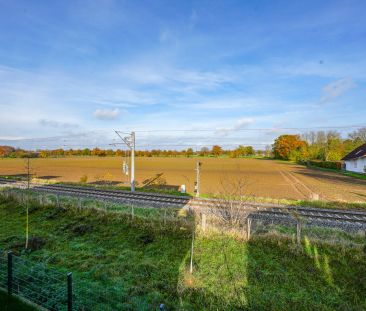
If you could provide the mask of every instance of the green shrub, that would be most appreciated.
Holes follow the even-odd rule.
[[[312,166],[313,166],[330,169],[341,170],[342,170],[342,162],[340,161],[320,161],[312,160],[308,163]]]

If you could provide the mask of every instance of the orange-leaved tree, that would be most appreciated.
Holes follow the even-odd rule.
[[[287,160],[298,160],[306,158],[307,152],[307,144],[305,141],[301,140],[299,135],[280,135],[275,141],[273,145],[273,151],[275,158]]]
[[[223,151],[222,147],[218,146],[219,145],[214,145],[212,148],[211,152],[215,157],[219,157],[223,152]]]

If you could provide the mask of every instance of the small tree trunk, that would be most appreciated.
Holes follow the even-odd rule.
[[[247,222],[247,238],[248,242],[250,240],[251,230],[251,224],[252,220],[248,215]]]
[[[193,272],[193,261],[194,245],[194,240],[195,236],[194,234],[194,230],[193,228],[192,237],[191,249],[190,260],[190,274],[194,273]]]
[[[28,201],[26,204],[26,236],[25,249],[28,249],[29,235],[29,210]]]
[[[202,212],[201,217],[201,227],[203,232],[207,231],[206,230],[206,214],[203,214]]]

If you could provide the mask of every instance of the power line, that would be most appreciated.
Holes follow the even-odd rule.
[[[361,128],[366,127],[366,125],[346,125],[342,126],[331,126],[297,127],[283,127],[261,128],[242,128],[238,129],[232,128],[213,128],[191,129],[163,129],[141,130],[135,130],[134,132],[142,133],[169,132],[227,132],[250,131],[271,131],[294,130],[309,130],[332,129],[344,129]],[[8,140],[0,139],[0,141],[9,143],[26,142],[35,142],[39,141],[41,142],[59,140],[63,141],[64,144],[67,139],[80,137],[81,136],[89,136],[95,134],[110,133],[106,130],[97,130],[95,131],[84,132],[77,134],[72,134],[60,136],[43,137],[33,138],[14,139]]]
[[[208,129],[210,128],[200,129],[164,129],[160,130],[156,129],[150,130],[136,130],[134,131],[140,133],[161,132],[209,132],[213,131],[220,132],[220,131],[224,132],[247,131],[268,131],[291,130],[302,130],[325,129],[340,129],[359,128],[366,127],[366,125],[350,125],[346,126],[329,126],[307,127],[284,127],[262,128],[241,128],[237,129],[233,128],[214,128]]]

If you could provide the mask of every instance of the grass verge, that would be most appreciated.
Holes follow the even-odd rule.
[[[348,246],[344,244],[326,244],[305,238],[301,246],[296,246],[291,239],[269,233],[246,242],[234,236],[216,235],[202,236],[197,234],[194,244],[193,274],[189,273],[189,257],[192,239],[191,228],[172,223],[165,223],[138,217],[132,219],[122,214],[104,213],[93,210],[66,209],[30,204],[30,236],[44,242],[24,251],[24,232],[25,214],[24,207],[10,199],[0,198],[0,248],[11,249],[17,254],[60,270],[73,272],[76,292],[80,300],[84,300],[94,310],[156,310],[163,302],[169,310],[366,310],[366,257],[361,246]]]

